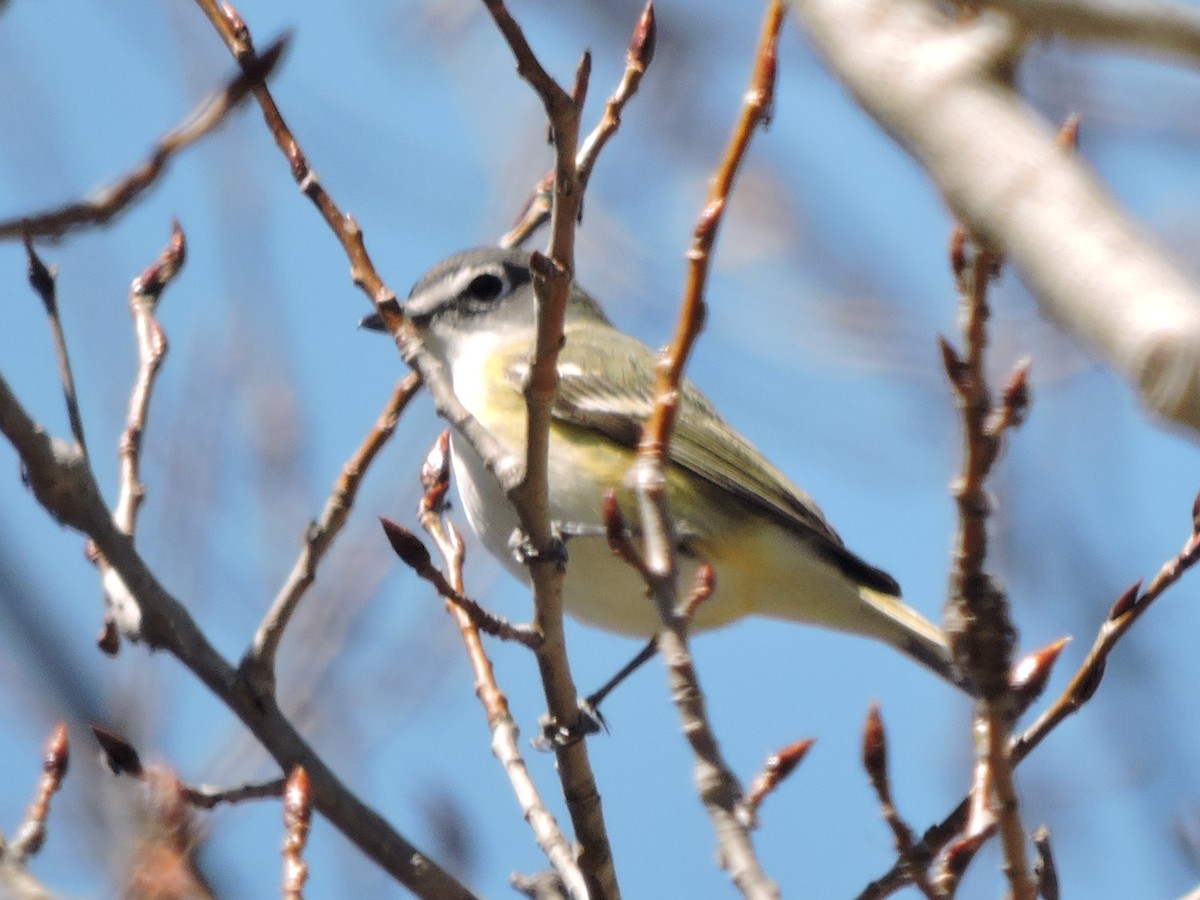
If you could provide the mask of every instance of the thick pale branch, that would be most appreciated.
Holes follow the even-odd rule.
[[[1159,2],[1129,2],[1125,0],[988,0],[988,5],[1011,14],[1029,28],[1048,34],[1076,40],[1111,45],[1118,50],[1126,49],[1177,56],[1191,65],[1200,64],[1200,12],[1195,7],[1182,4]]]
[[[834,71],[850,88],[863,106],[926,168],[954,211],[972,232],[1003,251],[1036,296],[1044,313],[1087,343],[1134,384],[1145,404],[1157,414],[1200,430],[1200,294],[1124,214],[1075,154],[1059,146],[1052,131],[1018,97],[1005,78],[1016,62],[1024,34],[1012,20],[999,13],[986,13],[966,23],[952,22],[934,5],[914,0],[793,0],[793,9]]]

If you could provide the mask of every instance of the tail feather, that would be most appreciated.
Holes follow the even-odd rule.
[[[859,596],[867,606],[884,617],[895,628],[889,633],[882,633],[878,635],[919,663],[970,695],[974,696],[975,690],[961,675],[953,665],[952,656],[945,633],[939,628],[896,596],[889,595],[861,585],[859,589]]]

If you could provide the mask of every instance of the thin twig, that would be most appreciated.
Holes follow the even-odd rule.
[[[43,212],[0,221],[0,239],[41,237],[58,238],[75,229],[105,223],[126,209],[161,176],[174,156],[218,127],[256,85],[260,84],[270,75],[288,44],[287,35],[274,42],[223,89],[203,101],[182,124],[162,137],[142,164],[115,182],[96,191],[90,198]]]
[[[283,818],[286,832],[283,847],[284,871],[282,893],[284,900],[302,900],[304,887],[308,876],[308,866],[303,857],[311,825],[312,813],[312,802],[309,778],[303,767],[297,766],[288,777],[284,791]]]
[[[1009,614],[1007,596],[986,570],[990,502],[985,485],[1008,429],[1021,424],[1028,404],[1027,362],[1018,366],[999,405],[994,404],[988,386],[984,366],[989,312],[986,289],[1000,266],[1000,256],[977,241],[974,259],[966,261],[963,246],[969,237],[960,225],[951,241],[951,264],[959,287],[966,355],[962,360],[945,339],[940,341],[947,374],[956,393],[963,422],[963,469],[952,490],[958,507],[959,524],[946,611],[947,632],[957,665],[967,680],[978,688],[974,729],[977,745],[977,764],[970,835],[989,828],[989,816],[995,816],[1003,848],[1005,870],[1014,900],[1035,900],[1036,887],[1030,875],[1026,837],[1021,821],[1008,742],[1016,707],[1009,676],[1016,633]]]
[[[179,660],[242,721],[285,772],[303,764],[311,779],[315,806],[368,857],[417,894],[467,898],[475,895],[402,836],[343,785],[285,717],[271,697],[252,696],[234,668],[215,649],[182,604],[161,585],[134,547],[129,537],[117,528],[102,498],[93,473],[77,448],[51,436],[30,416],[0,376],[0,431],[18,452],[27,483],[40,504],[59,521],[87,535],[135,599],[142,616],[140,635],[149,648],[167,651]]]
[[[576,170],[581,186],[585,189],[601,151],[608,141],[619,130],[623,109],[640,87],[641,80],[652,61],[656,44],[656,21],[652,2],[647,2],[635,28],[626,57],[626,65],[620,82],[607,101],[603,118],[581,143],[576,158]],[[555,171],[551,169],[538,184],[525,208],[511,230],[499,240],[499,246],[506,247],[517,246],[523,243],[551,217]]]
[[[1102,624],[1092,647],[1064,690],[1049,708],[1020,735],[1011,740],[1009,754],[1014,766],[1018,765],[1063,721],[1081,708],[1094,695],[1100,684],[1108,657],[1121,638],[1158,598],[1190,568],[1200,561],[1200,534],[1195,527],[1196,511],[1200,511],[1200,497],[1196,498],[1193,510],[1193,531],[1178,554],[1166,562],[1145,590],[1137,583],[1123,593],[1115,602],[1106,621]],[[944,818],[925,832],[917,848],[931,856],[938,854],[967,826],[969,799],[964,799]],[[859,900],[879,900],[908,884],[908,875],[898,860],[887,873],[867,886],[859,896]],[[1044,651],[1056,655],[1061,648],[1061,641]],[[1020,672],[1019,664],[1014,670],[1014,676]],[[976,838],[968,838],[965,842],[976,842]]]
[[[186,244],[184,234],[177,220],[173,222],[171,239],[159,256],[130,286],[130,310],[138,349],[139,365],[129,402],[125,429],[118,445],[120,472],[118,499],[113,514],[115,525],[132,538],[135,533],[138,512],[145,496],[145,487],[140,478],[141,444],[148,420],[150,400],[157,375],[168,349],[166,336],[155,315],[162,293],[180,271],[186,256]],[[89,544],[86,553],[100,571],[105,597],[104,624],[98,642],[100,649],[111,656],[119,651],[119,636],[123,632],[133,640],[137,639],[140,627],[140,614],[130,593],[93,546]]]
[[[505,640],[512,640],[532,649],[538,649],[542,642],[541,633],[529,626],[515,625],[504,618],[485,609],[477,602],[455,589],[440,571],[432,563],[432,558],[422,542],[410,531],[398,523],[382,516],[380,520],[386,536],[396,555],[420,577],[431,584],[444,599],[452,603],[465,612],[479,629],[490,635]]]
[[[871,705],[864,730],[863,743],[863,765],[879,801],[881,813],[886,823],[892,831],[900,864],[913,884],[930,900],[937,900],[937,894],[929,880],[927,870],[931,859],[928,855],[918,851],[912,830],[900,815],[893,802],[887,756],[886,733],[877,702]]]
[[[1140,583],[1133,585],[1115,602],[1108,618],[1101,626],[1091,649],[1063,692],[1023,733],[1012,741],[1011,751],[1014,761],[1021,761],[1063,720],[1080,709],[1094,694],[1101,682],[1109,655],[1123,636],[1163,593],[1200,559],[1200,530],[1194,530],[1178,554],[1162,566],[1145,590],[1140,590]],[[1195,503],[1200,508],[1200,496]]]
[[[483,645],[478,628],[464,609],[447,599],[446,607],[458,626],[475,677],[475,691],[484,709],[492,736],[492,752],[502,764],[526,820],[556,873],[574,897],[586,897],[586,884],[575,860],[571,845],[538,791],[520,749],[518,728],[510,712],[507,699],[496,681],[494,669]],[[449,433],[443,432],[428,455],[422,468],[422,481],[425,491],[420,505],[419,516],[422,527],[434,542],[448,569],[452,588],[460,594],[464,591],[463,572],[465,545],[457,529],[445,517],[444,499],[449,488]]]
[[[57,267],[47,267],[34,250],[31,237],[26,233],[24,240],[28,265],[28,280],[43,303],[50,327],[70,428],[80,454],[86,460],[87,448],[70,358],[58,309],[56,284]]]
[[[168,349],[166,336],[156,317],[157,306],[163,292],[180,270],[186,258],[186,244],[184,234],[177,220],[172,224],[172,237],[157,260],[130,284],[130,309],[138,348],[139,366],[129,403],[126,428],[120,440],[119,451],[121,478],[114,518],[119,528],[131,536],[135,534],[137,514],[145,495],[145,488],[140,479],[140,449],[148,418],[150,399],[157,375]]]
[[[550,721],[566,732],[577,733],[580,714],[578,695],[570,669],[562,623],[562,587],[565,574],[559,538],[552,532],[549,511],[548,457],[551,410],[558,391],[557,360],[562,341],[565,310],[574,270],[575,228],[579,218],[584,188],[576,167],[581,112],[586,96],[591,66],[590,54],[584,53],[576,70],[573,86],[569,94],[544,69],[502,0],[483,0],[514,56],[519,75],[529,83],[543,103],[555,149],[554,176],[548,255],[534,253],[531,262],[536,308],[536,340],[524,389],[526,417],[524,466],[506,473],[511,481],[500,480],[518,515],[521,529],[534,551],[529,564],[534,603],[533,625],[544,637],[536,656]],[[589,895],[597,898],[618,897],[620,893],[595,778],[584,741],[553,742],[561,785],[579,847],[578,861]]]
[[[411,373],[398,381],[373,426],[348,461],[344,464],[318,519],[306,529],[300,555],[255,634],[252,645],[243,658],[240,670],[254,690],[261,693],[272,693],[275,688],[275,660],[284,632],[302,598],[315,579],[318,566],[347,521],[368,468],[393,434],[401,414],[421,386],[419,375]]]
[[[654,409],[643,430],[631,478],[635,488],[644,535],[644,559],[649,591],[663,624],[658,640],[683,728],[695,758],[695,785],[717,835],[720,862],[745,897],[778,897],[778,889],[761,868],[746,825],[739,815],[741,786],[723,758],[707,716],[704,697],[686,639],[688,620],[677,608],[678,584],[675,530],[667,499],[665,470],[671,435],[677,414],[684,365],[705,320],[704,292],[711,253],[732,185],[755,129],[769,119],[775,83],[778,38],[783,18],[783,3],[772,0],[768,7],[756,54],[751,84],[723,160],[719,166],[689,249],[689,273],[675,337],[658,367]]]
[[[27,811],[25,819],[4,851],[10,860],[22,863],[39,852],[46,838],[46,825],[52,797],[60,788],[67,772],[69,761],[69,749],[66,726],[61,722],[52,733],[45,746],[42,771],[34,797]]]

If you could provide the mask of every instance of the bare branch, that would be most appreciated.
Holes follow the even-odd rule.
[[[58,308],[56,286],[57,268],[47,267],[35,252],[31,238],[26,234],[24,241],[28,263],[29,282],[41,299],[48,318],[67,410],[69,423],[76,446],[83,458],[87,458],[87,448],[72,369]]]
[[[118,499],[113,515],[118,527],[131,536],[135,533],[137,514],[145,494],[145,488],[140,479],[140,454],[142,439],[147,424],[150,399],[157,374],[168,349],[166,336],[156,317],[157,306],[163,292],[181,269],[186,257],[185,237],[179,223],[174,221],[170,241],[157,260],[132,282],[130,289],[130,310],[134,325],[139,357],[139,368],[130,398],[126,427],[119,445],[121,475]]]
[[[181,603],[165,590],[136,551],[128,535],[117,528],[102,499],[91,470],[76,448],[49,437],[32,419],[0,377],[0,430],[19,453],[29,486],[40,503],[60,521],[88,535],[130,593],[142,615],[140,636],[150,648],[165,650],[177,658],[243,722],[285,771],[303,764],[312,782],[315,807],[367,855],[414,892],[461,898],[473,897],[472,893],[399,834],[391,826],[350,792],[307,744],[270,698],[253,695],[232,667],[212,646]]]
[[[1200,292],[1134,227],[1076,155],[1064,149],[1011,88],[1008,79],[1027,33],[1006,15],[980,15],[966,22],[954,22],[935,5],[913,0],[797,0],[792,5],[820,52],[869,113],[914,156],[929,173],[958,217],[990,246],[1002,247],[1037,299],[1045,315],[1085,341],[1133,384],[1149,410],[1198,430],[1200,424]],[[1131,23],[1146,7],[1126,6]],[[1115,0],[1098,5],[1109,12],[1121,5]],[[1090,5],[1070,3],[1072,10]]]
[[[581,143],[576,158],[576,171],[581,187],[585,188],[602,149],[619,128],[624,107],[640,87],[641,80],[653,58],[656,42],[656,24],[653,3],[648,0],[632,36],[621,81],[607,101],[604,116],[591,132]],[[506,247],[520,245],[550,218],[552,204],[555,170],[551,169],[538,184],[532,196],[511,230],[499,240],[499,246]]]
[[[271,44],[264,54],[249,65],[221,91],[203,101],[182,124],[161,138],[146,161],[115,182],[97,191],[88,199],[44,212],[0,221],[0,239],[43,237],[58,238],[72,230],[93,225],[102,225],[126,209],[159,178],[175,155],[217,128],[253,88],[269,76],[286,48],[289,39],[286,35]]]
[[[694,753],[696,786],[720,845],[720,861],[744,896],[778,897],[778,888],[766,875],[758,860],[745,822],[739,814],[742,788],[722,756],[707,716],[704,697],[686,638],[688,619],[677,610],[678,584],[675,530],[667,500],[665,468],[678,405],[684,365],[705,318],[704,293],[710,255],[730,190],[755,128],[769,117],[775,81],[778,36],[783,18],[782,2],[769,2],[756,54],[751,82],[741,113],[696,228],[689,254],[689,274],[675,337],[658,367],[654,409],[644,427],[630,481],[634,484],[644,535],[643,558],[649,592],[664,626],[657,639],[668,673],[683,731]]]
[[[1200,60],[1200,16],[1195,7],[1180,3],[1158,2],[1130,2],[1126,0],[988,0],[987,5],[1004,11],[1032,30],[1069,39],[1106,45],[1117,51],[1138,51],[1176,56],[1181,63],[1195,66]]]
[[[34,798],[27,811],[25,819],[8,845],[4,855],[20,863],[37,854],[43,845],[46,837],[46,825],[52,797],[60,788],[67,772],[69,761],[69,748],[65,723],[60,723],[54,730],[45,747],[42,772]]]
[[[528,626],[514,625],[507,620],[486,610],[475,601],[457,591],[433,564],[429,552],[413,533],[394,521],[381,517],[381,523],[386,536],[394,551],[417,575],[431,584],[443,598],[449,601],[465,612],[477,628],[493,636],[506,640],[512,640],[532,649],[538,649],[542,642],[541,634]]]
[[[255,634],[252,644],[238,668],[257,692],[274,693],[276,655],[286,628],[300,601],[315,579],[318,566],[347,521],[363,478],[377,455],[393,434],[401,414],[421,386],[421,379],[414,372],[398,381],[373,427],[344,466],[317,520],[307,527],[300,555]]]
[[[535,838],[553,867],[558,884],[569,885],[570,897],[585,897],[587,888],[570,843],[542,798],[533,780],[519,747],[519,731],[509,709],[507,699],[496,682],[494,670],[481,641],[478,628],[464,609],[448,600],[446,606],[458,625],[475,677],[476,694],[484,708],[492,735],[492,752],[502,764],[526,820],[533,830]],[[451,523],[443,518],[444,508],[442,501],[449,487],[449,433],[443,432],[427,456],[422,468],[422,483],[426,491],[420,504],[420,520],[423,528],[434,541],[450,572],[452,589],[461,594],[464,589],[462,569],[465,556],[465,548],[461,536]]]

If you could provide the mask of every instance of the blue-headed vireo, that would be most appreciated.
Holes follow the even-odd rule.
[[[788,479],[724,421],[704,395],[686,380],[670,449],[667,496],[678,528],[681,584],[687,585],[699,559],[716,568],[716,591],[695,613],[693,629],[716,628],[751,614],[814,624],[881,639],[957,685],[944,633],[900,600],[897,581],[848,550],[811,498]],[[559,359],[560,387],[550,428],[549,499],[551,516],[566,532],[596,535],[571,539],[563,595],[565,611],[581,621],[620,633],[649,638],[661,624],[637,572],[611,554],[604,536],[603,497],[613,487],[634,529],[636,505],[625,482],[645,420],[652,408],[657,356],[649,347],[612,326],[596,301],[573,283],[565,315],[564,342]],[[535,340],[535,306],[528,251],[483,247],[441,261],[416,284],[404,306],[430,354],[447,368],[457,398],[480,423],[514,453],[524,454],[525,408],[522,388]],[[506,567],[528,582],[528,573],[509,545],[519,520],[498,484],[469,443],[452,435],[453,467],[464,510],[479,539]],[[370,316],[363,325],[381,329],[379,317]]]

